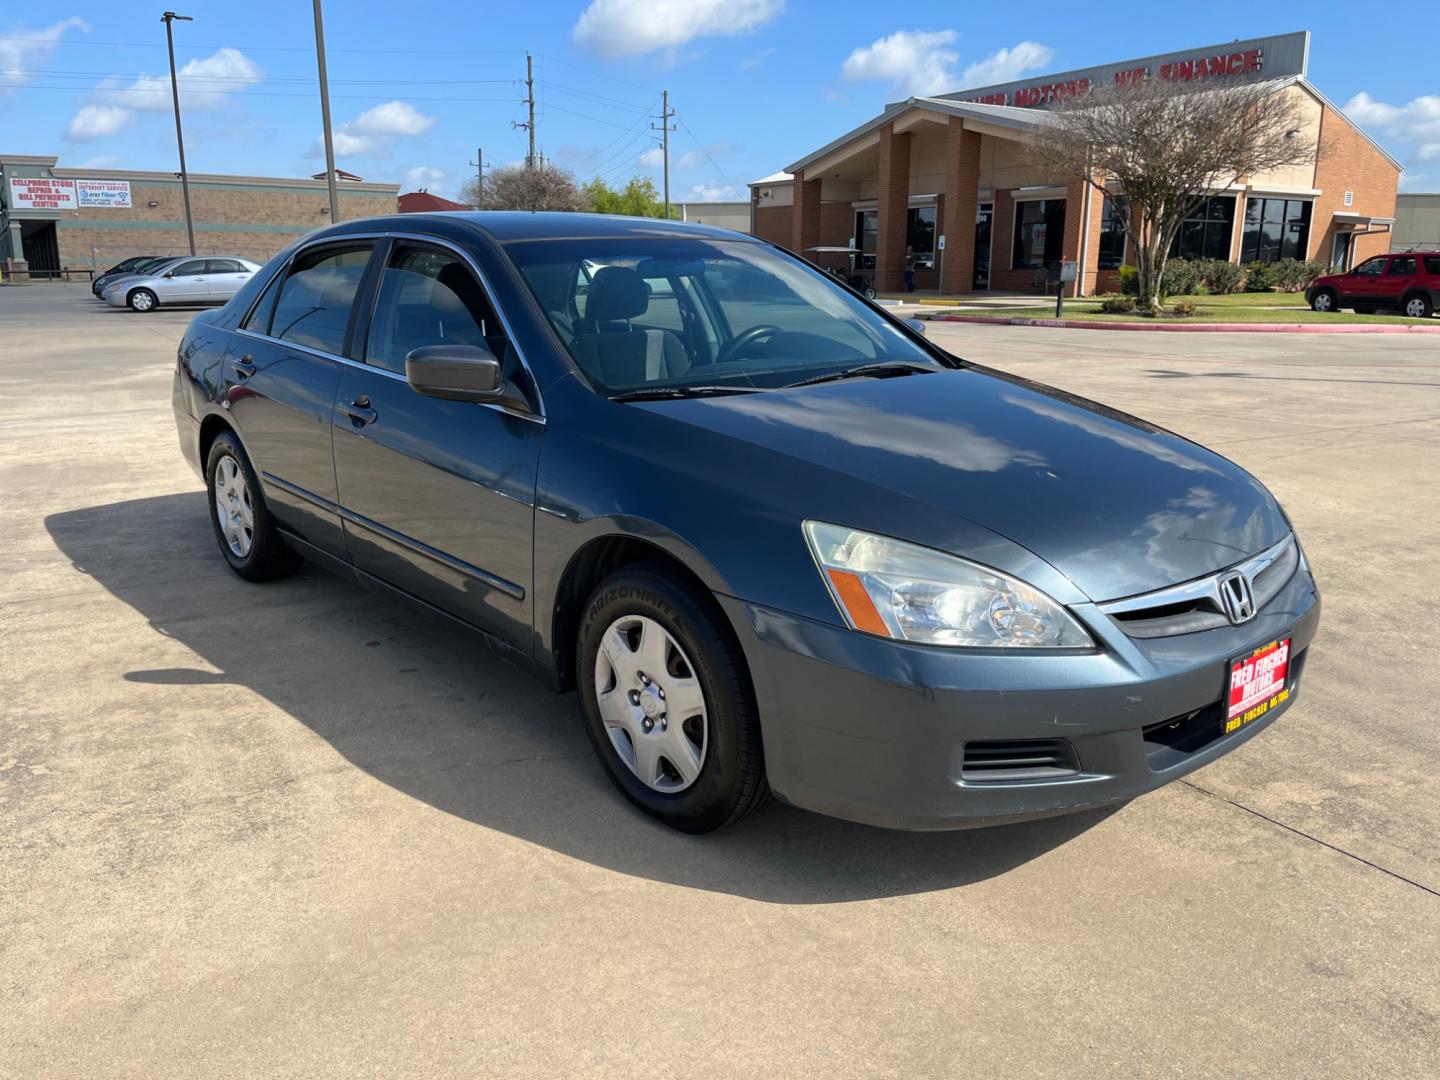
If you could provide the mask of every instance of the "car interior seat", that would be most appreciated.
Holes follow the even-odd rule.
[[[607,385],[628,386],[680,376],[691,366],[681,338],[669,330],[632,328],[631,320],[644,315],[649,307],[650,289],[637,270],[622,266],[607,266],[598,271],[589,286],[584,319],[578,324],[573,346],[576,358],[585,370]]]

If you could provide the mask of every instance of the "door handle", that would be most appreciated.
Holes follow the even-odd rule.
[[[353,425],[358,428],[372,423],[378,418],[378,414],[370,405],[370,398],[365,395],[360,395],[348,404],[339,404],[338,409],[351,419]]]
[[[255,374],[257,369],[250,354],[246,354],[238,360],[232,363],[232,367],[237,377],[241,379],[246,379]]]

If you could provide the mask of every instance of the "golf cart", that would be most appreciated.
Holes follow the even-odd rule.
[[[847,246],[816,246],[805,249],[805,254],[811,262],[824,271],[839,279],[849,287],[869,299],[876,298],[876,291],[870,279],[857,270],[856,260],[862,253],[858,248]],[[847,267],[842,270],[827,264],[814,256],[833,256],[842,255],[847,256]]]

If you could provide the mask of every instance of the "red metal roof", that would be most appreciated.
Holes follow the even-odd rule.
[[[443,198],[425,191],[400,194],[398,197],[399,213],[410,213],[469,210],[473,208],[468,205]]]

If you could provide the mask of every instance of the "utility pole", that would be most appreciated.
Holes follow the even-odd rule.
[[[662,113],[660,117],[661,124],[650,124],[652,130],[660,130],[662,134],[663,180],[664,217],[668,220],[670,216],[669,154],[668,141],[669,132],[676,129],[668,122],[676,115],[670,108],[668,102],[668,90],[663,90],[662,95]]]
[[[528,107],[528,122],[512,122],[512,129],[527,129],[529,138],[529,147],[525,165],[527,169],[537,168],[536,145],[535,106],[533,71],[533,60],[531,54],[527,52],[526,56],[527,70],[526,82],[527,90],[526,103]]]
[[[475,205],[475,209],[480,210],[484,209],[484,171],[486,167],[483,156],[483,148],[477,147],[476,161],[469,163],[477,169],[477,183]]]
[[[328,89],[328,80],[323,27],[321,0],[313,0],[313,11],[322,116],[323,132],[326,160],[329,203],[329,216],[332,223],[338,220],[338,194]]]
[[[174,111],[182,188],[189,252],[192,257],[196,254],[196,248],[188,180],[188,172],[185,156],[175,60],[174,56],[172,22],[176,20],[193,22],[193,18],[176,14],[172,11],[166,11],[162,15],[166,30]]]

